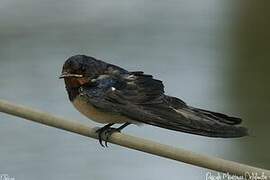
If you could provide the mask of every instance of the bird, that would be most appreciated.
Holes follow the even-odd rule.
[[[75,55],[68,58],[63,65],[62,72],[59,77],[64,79],[66,89],[69,99],[78,111],[93,121],[106,125],[96,130],[98,136],[99,142],[103,147],[107,146],[108,138],[115,132],[119,132],[130,124],[146,124],[171,130],[203,136],[219,138],[234,138],[248,136],[248,129],[240,125],[243,119],[220,113],[193,107],[176,97],[170,96],[165,94],[163,82],[161,80],[155,79],[152,75],[146,74],[142,71],[129,71],[120,67],[86,55]],[[122,124],[117,128],[113,128],[113,124]],[[102,144],[103,138],[104,136],[105,146]]]

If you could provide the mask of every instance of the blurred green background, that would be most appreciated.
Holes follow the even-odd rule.
[[[40,0],[0,0],[0,98],[30,106],[61,116],[96,125],[76,111],[68,101],[63,82],[57,78],[61,71],[62,65],[68,57],[77,54],[87,54],[131,70],[142,70],[164,81],[166,93],[181,98],[190,105],[243,117],[245,126],[250,129],[251,137],[236,139],[215,139],[185,134],[148,126],[137,127],[131,126],[124,130],[128,133],[198,152],[265,168],[270,169],[269,141],[270,135],[270,121],[268,115],[270,111],[270,87],[269,83],[270,71],[270,1],[223,1],[219,0],[191,1],[165,1],[121,0],[117,1],[69,0],[64,1]],[[173,180],[184,179],[205,179],[206,170],[112,145],[107,149],[101,148],[97,141],[25,121],[0,113],[0,173],[8,174],[18,179],[38,180],[57,179],[117,179],[121,180],[150,179],[169,179]]]

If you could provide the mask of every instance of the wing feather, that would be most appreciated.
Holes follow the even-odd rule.
[[[146,75],[141,72],[130,72],[129,74],[125,74],[121,79],[108,76],[107,79],[102,79],[103,82],[98,82],[99,86],[95,87],[98,89],[90,88],[85,88],[84,92],[89,98],[90,103],[102,110],[121,114],[135,121],[152,125],[177,131],[185,132],[200,135],[214,137],[240,137],[247,134],[247,130],[243,127],[233,126],[238,123],[232,121],[239,118],[234,118],[218,113],[212,113],[209,111],[193,108],[188,106],[181,100],[177,98],[164,95],[164,87],[161,81],[155,79],[150,75]],[[106,84],[106,88],[99,84]],[[107,83],[108,80],[111,83]]]

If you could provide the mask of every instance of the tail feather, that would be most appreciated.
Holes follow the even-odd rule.
[[[202,109],[197,108],[193,108],[193,110],[204,114],[205,115],[218,121],[222,122],[226,124],[235,125],[241,124],[242,120],[241,118],[229,116],[221,113],[210,111]]]
[[[241,122],[240,118],[233,117],[223,114],[200,109],[187,106],[177,107],[179,108],[173,107],[165,108],[161,108],[149,107],[148,111],[149,110],[154,114],[160,117],[153,121],[145,121],[145,123],[156,126],[172,130],[184,132],[199,135],[211,137],[232,138],[240,137],[248,135],[248,130],[244,127],[238,126]]]

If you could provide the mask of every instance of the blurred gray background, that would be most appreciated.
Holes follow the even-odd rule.
[[[61,71],[62,65],[68,57],[77,54],[87,54],[131,70],[142,70],[153,75],[164,82],[167,94],[180,97],[190,105],[243,117],[245,126],[250,128],[252,136],[238,139],[215,139],[185,134],[148,126],[137,127],[133,126],[126,128],[124,132],[193,151],[270,169],[269,125],[270,99],[270,86],[269,82],[270,72],[270,20],[269,1],[224,1],[220,0],[190,1],[165,1],[121,0],[117,1],[69,0],[64,1],[40,0],[1,0],[0,5],[0,98],[37,108],[64,117],[77,120],[90,125],[97,125],[90,121],[75,110],[68,100],[63,81],[57,78]],[[5,173],[17,179],[37,180],[60,179],[112,179],[127,180],[143,179],[147,180],[166,179],[174,180],[185,179],[205,179],[206,170],[200,168],[112,145],[108,149],[101,148],[97,141],[9,116],[0,113],[0,174]]]

